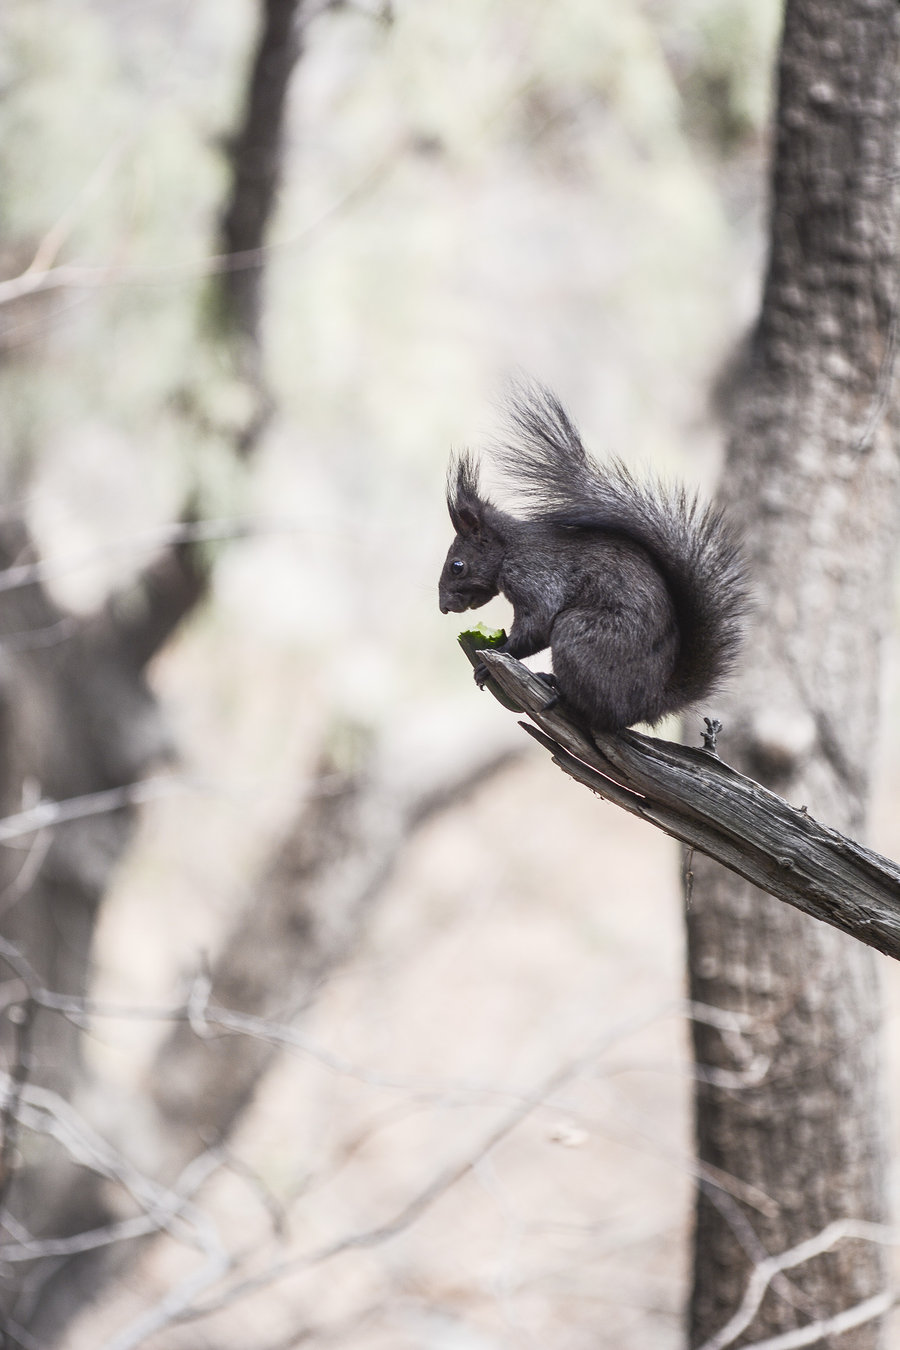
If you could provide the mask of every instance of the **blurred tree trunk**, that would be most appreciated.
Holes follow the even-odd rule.
[[[364,737],[348,765],[346,747],[339,758],[326,751],[319,766],[315,784],[251,893],[252,898],[239,913],[209,972],[209,1004],[287,1026],[314,1002],[320,986],[355,947],[368,916],[407,840],[424,822],[481,789],[521,753],[520,748],[487,749],[457,769],[445,766],[437,783],[427,783],[405,772],[403,781],[380,764],[377,749]],[[276,1037],[220,1035],[203,1037],[187,1022],[179,1023],[161,1045],[148,1076],[147,1100],[155,1108],[159,1157],[155,1170],[168,1181],[210,1145],[227,1139],[282,1046]]]
[[[19,584],[0,585],[0,764],[0,811],[11,814],[36,797],[61,800],[136,783],[170,751],[164,718],[146,679],[146,667],[208,590],[212,555],[188,536],[163,552],[91,616],[65,614],[35,575]],[[201,356],[192,385],[184,391],[184,409],[192,425],[220,455],[246,459],[257,445],[271,406],[262,376],[261,337],[263,246],[280,176],[287,90],[300,50],[302,0],[261,0],[259,35],[251,66],[245,108],[229,152],[233,172],[219,228],[218,250],[229,259],[209,285]],[[74,821],[26,840],[22,850],[0,850],[0,931],[16,944],[48,988],[82,997],[88,990],[94,929],[111,876],[132,835],[133,807]],[[110,1212],[97,1176],[72,1164],[52,1141],[31,1136],[18,1142],[26,1151],[24,1165],[0,1179],[0,1205],[34,1236],[61,1236],[106,1222]],[[78,1264],[48,1261],[41,1269],[13,1267],[0,1279],[0,1316],[49,1337],[90,1289],[78,1286]],[[7,1063],[70,1100],[81,1079],[78,1027],[55,1014],[38,1011],[31,1028],[26,1065],[17,1018],[3,1018]],[[0,523],[0,566],[14,583],[13,568],[38,561],[26,521],[9,512]],[[204,483],[196,483],[182,514],[187,527],[204,508]],[[6,1013],[25,998],[21,982],[12,978],[2,986]]]
[[[846,833],[863,834],[877,725],[880,646],[889,614],[898,528],[898,471],[891,395],[897,324],[896,238],[900,77],[897,0],[787,0],[780,64],[769,265],[760,317],[735,391],[723,497],[744,527],[756,574],[758,609],[740,680],[727,703],[722,753],[738,767]],[[886,1171],[883,1106],[879,1078],[879,988],[873,952],[781,904],[704,859],[696,858],[687,916],[691,997],[744,1015],[748,1031],[739,1045],[699,1021],[692,1028],[697,1063],[696,1126],[700,1158],[756,1189],[759,1205],[740,1204],[704,1182],[698,1190],[689,1340],[697,1348],[722,1329],[739,1306],[754,1262],[785,1251],[842,1217],[879,1221],[885,1217]],[[883,1290],[882,1252],[877,1244],[845,1240],[772,1282],[755,1317],[726,1344],[742,1345],[837,1314]],[[867,1350],[880,1342],[877,1318],[837,1337],[822,1333],[812,1344]],[[761,1079],[740,1079],[755,1057],[768,1066]]]

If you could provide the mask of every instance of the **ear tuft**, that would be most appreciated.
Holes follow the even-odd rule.
[[[480,528],[486,504],[479,491],[478,462],[470,452],[459,452],[452,457],[448,473],[447,486],[447,504],[451,520],[458,533],[474,533]]]

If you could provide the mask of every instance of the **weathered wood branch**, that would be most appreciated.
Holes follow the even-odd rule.
[[[503,653],[480,652],[496,681],[537,726],[520,725],[552,754],[554,762],[576,781],[720,863],[777,898],[896,959],[900,959],[900,866],[812,818],[803,806],[795,807],[705,750],[683,746],[630,731],[612,735],[585,732],[559,705],[547,710],[548,687],[520,663]]]

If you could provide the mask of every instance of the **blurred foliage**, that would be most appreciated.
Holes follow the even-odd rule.
[[[0,15],[0,251],[7,276],[22,270],[48,231],[64,226],[58,262],[94,269],[86,283],[7,310],[5,465],[28,453],[37,527],[45,548],[64,551],[172,518],[190,481],[202,475],[209,509],[291,519],[296,535],[243,548],[219,583],[252,625],[294,643],[316,630],[327,669],[351,639],[371,661],[364,696],[407,676],[418,686],[417,661],[452,668],[452,646],[430,616],[435,567],[446,545],[440,483],[447,447],[490,429],[488,410],[509,375],[520,368],[558,387],[593,443],[707,475],[716,443],[703,412],[704,389],[756,303],[754,267],[764,200],[760,167],[778,9],[774,1],[594,4],[593,0],[464,0],[450,10],[435,0],[398,3],[392,24],[347,5],[313,18],[294,91],[286,180],[269,263],[268,365],[280,411],[252,483],[235,475],[186,411],[182,391],[199,377],[225,420],[233,390],[199,349],[204,260],[213,248],[226,171],[221,146],[234,123],[256,12],[252,0],[6,0]],[[95,597],[115,568],[62,580],[68,599]]]
[[[193,328],[191,268],[208,252],[211,214],[218,204],[226,177],[216,139],[229,118],[241,72],[233,60],[253,18],[245,6],[193,5],[190,19],[176,20],[171,7],[158,6],[156,42],[148,41],[146,24],[131,32],[109,5],[10,0],[0,15],[3,96],[0,106],[0,246],[8,275],[25,267],[48,236],[59,231],[60,250],[47,260],[86,269],[85,283],[16,307],[6,334],[7,384],[19,402],[27,385],[31,394],[12,432],[12,449],[40,449],[87,426],[107,440],[125,437],[146,485],[159,473],[168,449],[159,418],[190,357]],[[203,9],[205,61],[187,57]],[[175,62],[160,40],[166,32],[186,58]],[[218,21],[220,10],[230,11],[231,23]]]
[[[744,141],[758,137],[767,124],[771,98],[772,62],[780,18],[780,7],[771,4],[723,6],[714,0],[691,0],[677,7],[678,25],[671,23],[674,6],[659,6],[662,36],[672,71],[681,93],[684,123],[690,134],[706,138],[722,156],[735,153]]]

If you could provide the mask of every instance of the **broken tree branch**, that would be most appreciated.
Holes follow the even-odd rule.
[[[552,754],[554,762],[576,781],[715,860],[777,898],[896,959],[900,959],[900,866],[812,818],[803,806],[797,808],[731,768],[708,750],[686,747],[629,731],[616,734],[589,733],[569,717],[561,704],[547,710],[548,686],[525,667],[506,654],[484,651],[479,654],[504,692],[518,703],[537,726],[520,725]]]

